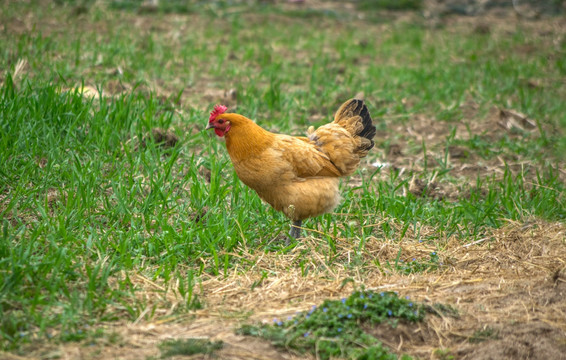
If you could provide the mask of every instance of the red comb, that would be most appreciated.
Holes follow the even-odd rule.
[[[226,106],[222,105],[216,105],[213,110],[210,114],[209,122],[211,122],[215,120],[217,116],[226,112],[227,108]]]

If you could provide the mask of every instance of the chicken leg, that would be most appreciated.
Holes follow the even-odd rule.
[[[289,231],[289,236],[296,239],[300,237],[301,235],[301,230],[300,228],[302,224],[302,220],[296,220],[298,221],[293,221],[290,232]]]

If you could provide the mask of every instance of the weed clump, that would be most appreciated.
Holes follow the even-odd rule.
[[[399,321],[410,322],[418,322],[424,318],[425,310],[423,306],[415,303],[406,298],[401,298],[394,292],[379,292],[361,290],[353,293],[347,298],[339,300],[326,300],[319,306],[313,306],[309,311],[290,316],[285,320],[273,319],[273,323],[259,326],[251,325],[245,325],[239,330],[240,334],[263,337],[271,341],[276,345],[301,352],[308,352],[315,353],[319,359],[328,359],[332,357],[344,357],[350,359],[397,359],[396,355],[384,348],[379,340],[364,331],[362,327],[371,326],[385,326],[396,327]],[[406,355],[403,359],[410,359]]]

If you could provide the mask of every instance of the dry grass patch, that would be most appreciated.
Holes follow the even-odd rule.
[[[294,355],[281,352],[257,339],[235,335],[233,331],[245,322],[267,322],[303,311],[329,298],[334,299],[348,296],[355,287],[362,285],[370,289],[396,291],[401,295],[429,305],[440,304],[418,325],[401,324],[394,330],[382,326],[366,330],[394,351],[424,358],[439,358],[450,355],[460,359],[515,358],[560,359],[566,348],[566,305],[563,300],[566,290],[566,225],[535,220],[526,223],[509,222],[501,228],[489,232],[484,239],[464,245],[454,237],[447,239],[439,258],[443,264],[438,270],[407,275],[377,266],[373,260],[378,258],[381,264],[395,262],[401,247],[404,259],[419,258],[433,251],[430,246],[407,238],[400,243],[385,242],[375,239],[368,241],[359,265],[348,266],[348,261],[358,252],[347,240],[337,239],[338,258],[331,264],[327,261],[329,249],[319,245],[319,240],[309,237],[287,254],[273,253],[252,254],[241,249],[241,263],[253,264],[246,268],[237,267],[225,276],[203,276],[194,291],[205,308],[186,314],[177,314],[174,310],[178,302],[185,301],[175,290],[178,284],[164,284],[148,279],[140,274],[130,274],[131,279],[153,312],[145,311],[134,323],[102,325],[115,343],[108,342],[108,338],[91,340],[89,344],[66,344],[50,348],[65,358],[103,359],[109,356],[121,359],[131,359],[159,354],[157,345],[167,339],[202,338],[225,342],[218,355],[226,359],[293,359]],[[301,273],[300,263],[303,258],[310,259],[308,274]],[[29,359],[40,356],[31,347]]]

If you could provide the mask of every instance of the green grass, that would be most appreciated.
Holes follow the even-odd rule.
[[[0,349],[18,349],[21,344],[40,340],[63,341],[84,339],[98,322],[151,318],[159,304],[167,304],[166,291],[176,290],[183,299],[178,314],[207,305],[194,295],[203,274],[226,276],[237,264],[243,270],[252,265],[241,260],[242,246],[252,253],[289,250],[275,239],[288,231],[288,220],[266,206],[236,178],[223,144],[202,129],[217,96],[204,96],[208,90],[235,90],[238,111],[257,120],[267,129],[299,135],[311,124],[324,123],[312,115],[329,118],[341,102],[363,90],[380,132],[376,151],[368,157],[371,163],[390,141],[407,141],[407,156],[441,151],[449,143],[465,147],[471,159],[492,160],[500,156],[516,157],[527,164],[519,171],[504,167],[501,174],[478,175],[472,187],[461,181],[443,155],[414,173],[387,169],[358,171],[362,186],[342,186],[344,200],[335,213],[305,222],[306,227],[323,233],[310,233],[329,246],[328,266],[341,265],[336,254],[335,238],[346,238],[362,256],[368,239],[402,241],[410,229],[414,239],[437,246],[439,240],[455,235],[464,243],[477,240],[509,219],[520,221],[537,218],[566,221],[565,187],[557,158],[566,150],[566,107],[563,83],[566,67],[562,56],[550,56],[553,51],[566,52],[565,41],[553,47],[538,44],[535,36],[519,28],[507,35],[483,35],[427,29],[424,25],[390,22],[387,30],[349,14],[319,12],[289,19],[287,12],[272,6],[247,7],[244,3],[206,2],[190,15],[167,16],[168,9],[145,15],[93,5],[85,15],[72,15],[72,6],[36,6],[12,1],[2,6],[0,42],[0,293]],[[479,107],[472,120],[482,120],[492,106],[511,108],[539,121],[543,136],[526,133],[509,135],[477,134],[468,139],[446,135],[446,141],[432,149],[394,132],[392,125],[408,126],[417,114],[452,125],[469,118],[461,108],[469,100]],[[412,176],[454,184],[462,190],[457,200],[404,194]],[[415,259],[414,264],[382,263],[381,268],[406,273],[438,270],[438,258]],[[154,295],[159,300],[149,302],[131,274],[139,274],[163,284],[179,284]],[[173,129],[181,140],[170,148],[154,143],[148,135],[156,127]],[[84,96],[79,90],[83,84],[103,90],[103,98]],[[21,14],[30,14],[36,24],[30,28],[22,27]],[[543,88],[528,87],[526,79],[546,79]],[[528,55],[518,50],[526,44],[538,50]],[[435,233],[421,232],[424,226],[434,227]]]

